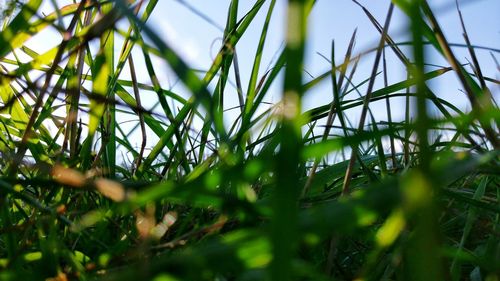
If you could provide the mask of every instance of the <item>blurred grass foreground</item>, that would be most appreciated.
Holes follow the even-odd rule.
[[[470,41],[459,3],[451,0],[453,10],[460,19],[463,42],[449,42],[432,7],[424,0],[381,1],[387,6],[385,18],[378,19],[358,1],[350,3],[364,13],[372,26],[361,27],[379,31],[377,43],[367,50],[355,50],[356,31],[347,46],[332,46],[329,55],[323,55],[330,67],[321,75],[308,77],[304,69],[308,31],[307,20],[317,1],[258,0],[242,13],[237,0],[227,1],[221,46],[207,70],[194,69],[161,35],[162,27],[148,22],[160,0],[114,1],[107,0],[69,1],[3,1],[0,46],[0,280],[403,280],[500,280],[499,134],[500,114],[497,104],[499,82],[498,46],[476,46]],[[273,16],[281,8],[285,14],[284,45],[266,69],[263,57]],[[394,11],[407,16],[406,43],[397,42],[389,31]],[[252,53],[239,52],[239,41],[250,30],[257,30]],[[452,77],[451,97],[437,91],[429,82]],[[308,94],[322,86],[322,99],[312,109],[303,107]],[[166,66],[182,87],[166,87],[160,77]],[[478,53],[487,53],[497,70],[488,69],[479,64]],[[238,55],[252,61],[249,68],[239,68]],[[404,75],[392,73],[388,63],[398,64]],[[38,11],[43,4],[54,8],[49,15]],[[466,109],[455,105],[456,99],[465,99]],[[204,12],[191,8],[201,18]],[[353,75],[364,70],[368,76]]]

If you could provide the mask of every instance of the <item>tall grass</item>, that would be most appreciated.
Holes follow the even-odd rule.
[[[7,7],[0,34],[0,155],[0,257],[0,280],[397,280],[498,280],[500,271],[499,206],[499,111],[490,88],[498,85],[497,78],[485,76],[457,5],[466,43],[448,42],[433,11],[426,1],[392,1],[382,24],[370,11],[354,0],[380,33],[379,44],[371,50],[359,52],[354,48],[355,31],[344,57],[339,57],[332,42],[330,70],[306,82],[303,69],[307,34],[307,19],[316,1],[290,0],[287,7],[286,45],[262,77],[263,55],[276,0],[258,1],[244,14],[239,14],[238,0],[229,2],[222,46],[209,69],[202,73],[190,67],[148,21],[159,1],[87,1],[69,4],[46,16],[38,13],[42,0],[31,0],[17,7]],[[257,13],[266,15],[248,76],[238,66],[238,56],[239,42],[250,26],[255,27]],[[444,79],[452,71],[470,103],[470,110],[461,110],[427,86],[430,79]],[[401,10],[409,17],[410,50],[394,40],[389,31],[393,10]],[[191,95],[187,99],[174,89],[163,88],[159,80],[157,58],[167,63]],[[327,79],[331,84],[331,101],[303,112],[303,96]],[[60,33],[60,44],[44,53],[28,47],[26,42],[50,28]],[[405,67],[407,79],[391,84],[386,57],[393,54]],[[354,77],[360,61],[374,55],[370,76],[358,81]],[[438,51],[448,64],[430,71],[428,51]],[[267,101],[276,83],[284,83],[280,102],[269,106]],[[405,98],[404,120],[396,120],[391,102]],[[387,119],[376,119],[370,104],[384,100]],[[453,54],[457,47],[468,49],[470,62],[465,64]],[[237,96],[239,115],[231,119],[227,101]],[[137,63],[143,61],[150,81],[139,83]],[[141,98],[154,96],[156,104],[153,108]],[[349,112],[360,112],[357,123]],[[437,108],[439,114],[430,114],[429,106]],[[494,59],[499,50],[491,49]]]

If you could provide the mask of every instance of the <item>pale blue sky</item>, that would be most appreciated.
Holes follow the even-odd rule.
[[[337,62],[341,61],[347,47],[349,39],[354,29],[358,28],[355,54],[377,45],[379,35],[360,7],[349,0],[318,0],[310,17],[305,69],[312,75],[318,75],[329,68],[329,63],[316,53],[318,52],[330,58],[331,41],[335,39]],[[195,68],[207,69],[221,41],[214,41],[221,37],[221,30],[212,26],[177,0],[161,0],[152,20],[159,33],[163,34]],[[472,44],[500,49],[500,0],[495,0],[459,1]],[[433,0],[429,1],[449,41],[456,43],[464,43],[454,0]],[[238,44],[237,49],[240,62],[240,69],[244,76],[243,83],[247,81],[261,28],[265,15],[267,3],[249,30]],[[263,59],[264,69],[283,42],[286,1],[278,0],[273,17]],[[185,2],[204,14],[222,28],[225,24],[227,9],[230,1],[226,0],[206,1],[193,0]],[[396,9],[391,23],[390,34],[398,41],[405,41],[407,22],[406,16]],[[389,1],[379,1],[365,0],[361,2],[382,24],[386,16]],[[477,50],[484,73],[494,78],[500,78],[488,51]],[[331,96],[331,90],[322,88],[307,95],[304,104],[306,108],[318,105],[318,99],[322,103]],[[389,50],[387,58],[392,58],[392,66],[389,70],[389,81],[393,83],[404,79],[405,75]],[[369,76],[374,56],[368,56],[362,61],[356,77],[359,82]],[[446,86],[434,83],[436,90],[444,95],[457,95],[459,84],[454,84],[451,89],[447,88],[451,82],[445,82]],[[240,17],[249,10],[254,1],[240,1]],[[464,58],[469,56],[464,48],[455,48],[456,55],[462,62],[466,62]],[[445,65],[444,61],[436,53],[429,53],[429,57],[434,63]],[[457,104],[467,107],[467,100],[457,100]],[[452,81],[453,77],[441,81]],[[498,87],[493,92],[498,95]]]
[[[188,4],[208,17],[216,26],[209,23],[177,0],[160,0],[149,22],[152,26],[193,68],[207,70],[220,46],[222,33],[221,29],[225,24],[230,0],[183,0]],[[331,42],[335,39],[337,64],[341,63],[353,31],[358,28],[355,55],[376,46],[380,36],[360,7],[350,0],[318,0],[309,18],[309,29],[305,61],[305,81],[312,78],[308,75],[316,76],[328,70],[330,65],[318,52],[329,58],[331,50]],[[460,3],[471,42],[476,45],[500,49],[500,0],[461,0]],[[246,90],[255,52],[269,2],[268,0],[237,46],[243,89]],[[262,61],[261,76],[273,60],[273,58],[283,45],[287,0],[277,0],[267,39]],[[464,43],[454,0],[428,0],[449,41],[455,43]],[[462,108],[469,108],[469,103],[462,93],[453,73],[448,73],[444,78],[436,79],[428,83],[439,96],[448,100]],[[307,109],[328,103],[332,98],[331,82],[327,79],[324,83],[307,93],[304,99],[303,108]],[[171,88],[176,92],[188,98],[189,92],[179,83],[175,83],[176,79],[165,63],[158,59],[155,62],[162,87]],[[408,20],[405,15],[395,8],[389,34],[398,42],[406,41]],[[500,72],[495,66],[489,51],[476,50],[484,75],[500,80]],[[383,25],[389,4],[389,0],[359,0]],[[405,79],[406,74],[403,67],[388,48],[387,56],[389,68],[389,84],[395,83]],[[47,32],[28,43],[36,50],[46,50],[58,44],[61,40],[59,35]],[[357,83],[369,77],[374,59],[373,54],[363,57],[352,82]],[[137,47],[134,57],[140,81],[150,83],[145,70],[140,51]],[[266,101],[274,103],[280,100],[282,83],[277,80],[267,97]],[[384,102],[371,103],[371,109],[378,120],[386,120]],[[229,86],[224,107],[229,108],[237,105],[236,90]],[[403,118],[403,99],[393,99],[393,114],[395,119]],[[239,5],[239,18],[247,13],[256,1],[250,0],[240,0]],[[457,58],[465,64],[470,56],[465,48],[453,48]],[[440,65],[448,65],[436,52],[428,52],[428,60]],[[157,101],[150,91],[142,97],[143,103],[152,105]],[[53,10],[49,0],[45,0],[41,12],[48,13]],[[233,109],[226,115],[228,126],[239,111]],[[497,102],[500,92],[499,85],[490,85]],[[357,111],[353,110],[349,115],[353,123],[358,121]],[[382,75],[376,79],[375,89],[382,87]],[[358,94],[352,93],[349,98],[356,98]],[[360,88],[361,94],[365,95],[366,89]],[[500,61],[500,53],[493,53]],[[72,3],[68,0],[62,1],[58,3]],[[149,142],[154,143],[156,138],[152,137]],[[129,76],[126,70],[122,77]],[[133,118],[128,116],[122,120]]]
[[[150,23],[158,33],[163,38],[194,68],[207,70],[220,46],[222,32],[220,28],[224,27],[230,0],[160,0],[151,18]],[[305,66],[305,70],[314,77],[329,69],[329,63],[316,53],[330,57],[332,39],[336,41],[337,63],[340,63],[346,50],[351,33],[358,28],[355,53],[361,52],[377,45],[379,35],[362,10],[350,0],[318,0],[309,18],[309,30]],[[460,4],[472,44],[500,49],[500,0],[460,0]],[[264,6],[237,46],[243,83],[245,89],[269,1]],[[262,61],[262,73],[282,46],[287,0],[277,0]],[[454,0],[433,0],[429,1],[449,41],[456,43],[463,43],[462,32]],[[405,41],[407,18],[396,8],[389,33],[398,41]],[[382,24],[387,12],[389,1],[360,0]],[[499,74],[488,51],[477,50],[479,59],[486,75],[499,79]],[[59,40],[46,33],[43,38],[38,37],[29,44],[38,50],[46,50],[58,44]],[[369,76],[374,56],[366,56],[361,62],[356,75],[359,81]],[[389,70],[390,83],[400,81],[406,75],[400,70],[398,61],[390,60],[393,66]],[[239,2],[239,15],[240,19],[256,1],[244,0]],[[181,3],[184,2],[210,18],[218,27],[212,25]],[[464,62],[469,55],[464,48],[455,48],[458,59]],[[40,11],[49,14],[53,9],[51,1],[45,0]],[[428,57],[436,64],[447,64],[439,56],[431,52]],[[167,81],[173,82],[176,78],[164,72],[164,86],[169,87]],[[305,100],[305,107],[316,105],[314,101],[317,97],[312,93],[311,100]],[[73,2],[68,0],[57,0],[61,4]],[[389,50],[387,59],[394,58]],[[149,81],[147,77],[140,77],[145,82]],[[305,80],[310,77],[305,73]],[[493,91],[498,95],[498,88]],[[279,98],[279,93],[275,100]]]

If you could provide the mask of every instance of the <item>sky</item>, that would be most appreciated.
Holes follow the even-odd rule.
[[[193,69],[208,70],[221,45],[221,38],[225,24],[230,0],[160,0],[148,23]],[[351,0],[317,0],[309,18],[304,70],[304,80],[308,81],[330,69],[330,63],[323,57],[330,58],[332,42],[335,41],[336,64],[342,63],[351,36],[357,28],[356,46],[353,54],[357,54],[377,46],[380,36],[361,8]],[[500,0],[460,0],[459,2],[471,41],[475,45],[500,49]],[[270,0],[266,2],[258,15],[236,47],[244,89],[249,78],[257,44]],[[262,61],[260,78],[275,60],[278,52],[283,48],[286,18],[286,0],[278,0],[272,17]],[[448,40],[454,43],[464,43],[459,19],[454,0],[428,0]],[[439,96],[453,102],[463,110],[471,106],[460,91],[460,85],[452,72],[443,79],[428,82]],[[303,101],[304,110],[328,103],[332,98],[332,90],[329,80],[305,94]],[[165,63],[159,59],[154,59],[163,88],[171,89],[188,98],[190,93],[185,89]],[[408,17],[395,8],[389,32],[396,42],[408,41]],[[61,40],[59,35],[48,30],[27,43],[32,48],[41,52],[57,45]],[[359,0],[375,17],[379,22],[384,23],[390,2],[386,0]],[[477,54],[485,76],[500,80],[500,71],[496,67],[489,51],[477,50]],[[395,83],[405,79],[406,73],[391,51],[387,53],[389,84]],[[369,78],[374,58],[373,53],[362,58],[353,82],[357,83]],[[282,83],[274,83],[266,102],[277,103],[281,96]],[[144,64],[141,59],[135,59],[139,81],[150,84],[150,78],[140,73],[146,73]],[[256,2],[252,0],[240,0],[239,5],[239,18],[243,17]],[[370,106],[376,117],[386,121],[385,106],[380,103],[375,103]],[[235,87],[230,87],[227,93],[232,93],[225,102],[225,109],[238,105]],[[393,101],[394,119],[403,118],[403,99]],[[440,65],[448,65],[442,57],[434,52],[427,52],[428,60]],[[465,48],[453,48],[457,57],[462,63],[469,56]],[[54,10],[50,0],[45,0],[39,12],[47,14]],[[491,87],[494,97],[498,102],[500,93],[499,84]],[[155,104],[155,99],[150,96],[142,96],[143,103]],[[374,89],[382,87],[382,78],[377,78]],[[237,111],[228,112],[226,119],[237,117]],[[134,53],[134,58],[143,58],[138,47]],[[61,5],[73,2],[66,0],[56,0]],[[352,121],[357,122],[357,112],[352,112]],[[500,61],[500,51],[492,53]],[[121,21],[119,27],[126,30],[125,24]],[[126,78],[130,75],[125,71],[122,76]],[[366,94],[361,87],[360,94]],[[351,98],[358,97],[355,92]]]
[[[208,69],[220,45],[221,29],[225,24],[227,12],[230,1],[166,0],[160,2],[151,20],[151,25],[158,27],[158,31],[194,68]],[[329,70],[330,64],[324,57],[330,58],[332,44],[334,40],[338,65],[342,61],[352,34],[357,28],[355,54],[359,53],[377,46],[380,36],[361,8],[350,0],[317,0],[309,18],[308,37],[305,58],[305,70],[304,77],[306,81]],[[490,47],[500,49],[500,0],[460,0],[459,3],[470,39],[474,45]],[[242,79],[244,90],[250,73],[257,44],[267,9],[266,4],[237,46],[238,57],[241,73],[248,76]],[[454,43],[464,43],[460,22],[456,7],[455,0],[428,0],[448,40]],[[286,8],[287,0],[278,0],[272,18],[264,52],[261,75],[283,45],[284,37]],[[429,85],[440,97],[451,101],[461,109],[469,109],[469,102],[460,91],[461,87],[454,74],[450,72],[442,78],[429,81]],[[331,101],[332,92],[329,80],[306,94],[303,101],[304,111]],[[409,40],[407,29],[409,23],[406,15],[395,8],[390,26],[389,33],[398,43]],[[402,65],[389,50],[387,54],[389,78],[389,84],[401,81],[407,77]],[[369,10],[382,25],[384,21],[389,7],[389,1],[362,0],[358,1]],[[500,71],[496,68],[489,51],[478,50],[477,54],[485,75],[496,79],[500,79]],[[370,76],[374,57],[373,53],[362,58],[356,74],[353,80],[359,82]],[[404,98],[393,99],[394,119],[404,119],[404,112],[397,108],[403,108]],[[385,106],[382,101],[371,105],[373,115],[385,121]],[[428,51],[427,56],[429,61],[442,66],[448,66],[445,60],[434,51]],[[274,103],[281,98],[281,85],[277,82],[267,101]],[[255,1],[239,1],[239,16],[244,15],[251,7]],[[469,55],[465,48],[453,48],[458,60],[465,63]],[[492,85],[493,95],[498,100],[500,90],[498,85]],[[237,98],[227,101],[226,107],[237,106]],[[203,13],[214,25],[195,14],[193,10]],[[382,78],[376,80],[375,89],[382,87]],[[352,121],[357,122],[357,112],[352,112]],[[366,94],[361,87],[361,94]],[[500,54],[496,52],[497,60]]]
[[[205,1],[193,0],[189,1],[165,0],[160,2],[151,20],[151,25],[157,27],[158,32],[195,68],[208,69],[220,45],[221,29],[225,24],[227,12],[230,1]],[[310,79],[328,70],[331,64],[318,54],[330,57],[332,41],[335,40],[335,50],[338,57],[337,64],[341,62],[352,33],[357,29],[355,54],[374,47],[378,44],[379,35],[360,7],[350,0],[318,0],[310,16],[305,65],[305,80]],[[472,44],[500,49],[500,0],[495,0],[458,1],[459,2]],[[428,1],[436,15],[448,40],[455,43],[464,43],[458,15],[454,0],[433,0]],[[284,38],[286,7],[287,1],[278,0],[271,23],[263,59],[263,72],[283,45]],[[240,69],[243,74],[249,75],[266,10],[266,5],[237,46]],[[395,8],[389,32],[396,41],[407,41],[408,17]],[[431,86],[445,98],[451,98],[459,93],[459,87],[453,74],[449,77],[430,82]],[[331,97],[328,80],[324,86],[308,93],[304,100],[304,109],[311,108]],[[390,1],[359,0],[382,24],[386,16]],[[391,52],[387,52],[389,64],[389,83],[399,82],[405,78],[405,73]],[[479,60],[486,74],[494,78],[499,78],[499,73],[488,51],[478,51]],[[356,76],[358,81],[366,79],[370,74],[374,55],[363,58]],[[250,9],[255,1],[239,1],[239,13],[240,17]],[[429,60],[441,65],[448,65],[437,53],[428,52]],[[457,58],[463,62],[469,56],[465,48],[455,48]],[[468,104],[467,99],[454,99],[461,108],[466,108]],[[195,13],[189,7],[201,12],[215,24],[211,24]],[[276,102],[280,97],[280,88],[276,87],[276,95],[270,97],[270,102]],[[498,86],[493,89],[495,96],[499,95]],[[242,78],[243,83],[249,79]],[[383,84],[377,83],[380,88]]]
[[[208,69],[221,44],[222,30],[225,24],[230,0],[160,0],[149,22],[150,26],[178,52],[194,69]],[[378,44],[379,35],[360,7],[351,0],[317,0],[309,18],[309,28],[305,63],[306,79],[309,75],[316,76],[329,69],[330,64],[318,54],[330,57],[332,43],[334,39],[339,64],[342,59],[353,31],[357,29],[355,54],[374,47]],[[500,0],[460,0],[460,4],[472,44],[500,49]],[[263,66],[269,65],[284,43],[285,20],[287,0],[277,0],[263,57]],[[462,32],[454,0],[430,0],[429,2],[450,42],[463,43]],[[253,58],[269,1],[267,1],[246,33],[237,45],[241,71],[249,75]],[[398,41],[405,41],[407,23],[407,17],[395,8],[389,33]],[[383,24],[390,1],[360,0],[359,2],[363,5]],[[481,64],[485,66],[485,72],[494,77],[498,73],[488,52],[478,51]],[[29,43],[38,49],[46,50],[58,44],[59,40],[42,40],[45,38],[38,38]],[[249,11],[255,1],[243,0],[239,2],[239,18]],[[39,12],[47,14],[54,10],[51,1],[45,0]],[[368,67],[360,70],[360,76],[368,76],[374,58],[367,58]],[[462,48],[457,48],[457,57],[463,61],[465,54]],[[193,11],[196,10],[211,20],[211,24]],[[56,0],[60,5],[73,2],[68,0]],[[396,80],[400,78],[397,74],[392,77]],[[363,72],[367,68],[369,72]]]

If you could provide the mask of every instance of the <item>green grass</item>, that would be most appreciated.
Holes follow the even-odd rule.
[[[20,5],[6,7],[0,34],[0,203],[0,280],[448,280],[498,280],[500,269],[499,208],[499,111],[490,89],[499,83],[480,66],[476,53],[481,48],[472,44],[463,25],[465,43],[447,41],[438,20],[426,1],[392,1],[383,24],[355,0],[352,5],[358,5],[380,34],[378,45],[364,53],[354,49],[355,31],[343,57],[338,54],[339,47],[332,41],[329,70],[305,83],[304,65],[307,19],[316,1],[288,1],[286,44],[266,73],[259,77],[266,64],[263,58],[269,27],[277,7],[274,0],[258,1],[244,14],[239,14],[238,0],[233,0],[228,7],[221,48],[208,71],[193,70],[147,21],[159,1],[92,1],[70,4],[47,16],[36,13],[43,1],[32,0]],[[427,86],[430,80],[445,79],[445,75],[455,75],[470,104],[470,110],[461,110]],[[393,10],[401,10],[410,17],[411,42],[395,42],[388,31]],[[160,71],[153,58],[165,61],[191,95],[187,99],[174,89],[163,88],[157,76]],[[26,46],[27,41],[50,27],[63,35],[58,46],[44,53]],[[331,85],[330,101],[304,112],[302,101],[326,79]],[[254,55],[237,52],[240,40],[250,27],[261,31]],[[387,66],[390,53],[405,67],[407,78],[394,83]],[[373,55],[370,77],[355,78],[358,62]],[[430,49],[442,55],[448,65],[428,70]],[[386,118],[376,119],[370,104],[379,101],[385,102]],[[238,68],[238,56],[253,56],[249,74]],[[275,104],[266,103],[273,94],[271,87],[282,82],[281,100]],[[138,82],[138,62],[144,63],[150,81]],[[457,47],[468,50],[468,65],[453,54]],[[406,99],[405,109],[390,107],[393,99]],[[157,98],[154,110],[144,104],[144,95]],[[227,105],[231,95],[238,98],[238,107],[230,109]],[[115,23],[120,20],[130,23],[127,30],[122,30]],[[258,13],[266,15],[261,27],[255,18]],[[405,117],[400,121],[393,116],[398,109]],[[495,59],[500,51],[489,48]],[[359,112],[361,117],[354,119],[351,112]],[[437,109],[437,114],[429,112],[431,105]]]

